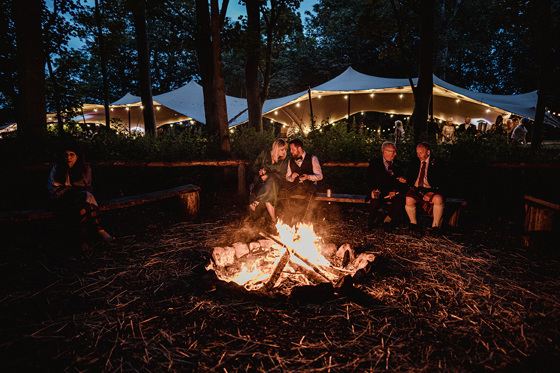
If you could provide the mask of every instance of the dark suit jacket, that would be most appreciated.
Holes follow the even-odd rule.
[[[405,194],[408,188],[405,183],[401,183],[396,178],[404,175],[399,161],[393,161],[393,175],[387,172],[382,157],[381,157],[370,160],[367,175],[367,182],[368,190],[366,194],[366,202],[371,198],[371,191],[378,188],[381,192],[381,197],[388,195],[390,191],[398,191]]]
[[[471,123],[467,129],[466,127],[466,123],[462,123],[458,128],[457,131],[458,134],[462,134],[464,133],[468,135],[475,135],[477,132],[477,126]]]
[[[445,172],[443,162],[439,159],[435,157],[432,152],[429,159],[429,163],[427,169],[427,178],[428,182],[432,189],[439,191],[444,188],[445,176]],[[416,181],[419,176],[420,171],[421,163],[418,157],[415,157],[411,162],[410,166],[407,173],[407,182],[411,188],[413,187]]]

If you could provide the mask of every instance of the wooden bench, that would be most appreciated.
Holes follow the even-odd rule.
[[[461,209],[469,204],[465,199],[459,198],[452,198],[448,197],[446,200],[446,209],[447,213],[445,215],[449,227],[455,228],[459,226],[459,220]],[[315,200],[319,201],[330,202],[353,203],[365,203],[366,195],[344,194],[332,193],[329,198],[326,193],[316,193]],[[306,197],[302,195],[292,195],[291,198],[300,199],[305,199]]]
[[[521,237],[523,247],[534,249],[541,249],[550,250],[557,253],[558,240],[560,239],[560,224],[558,218],[558,211],[560,211],[560,204],[556,202],[552,202],[553,198],[549,198],[537,197],[533,195],[524,195],[525,207],[525,211],[524,232]]]
[[[327,197],[327,193],[322,193],[318,192],[315,196],[315,200],[320,201],[331,202],[354,203],[365,203],[365,195],[340,194],[336,194],[332,193],[331,197]],[[289,197],[296,199],[304,199],[307,198],[303,195],[292,195]]]
[[[200,187],[193,185],[185,185],[159,191],[131,196],[117,198],[98,202],[101,211],[106,211],[124,208],[138,205],[178,196],[182,217],[186,219],[191,219],[197,217],[200,210]],[[28,210],[0,212],[0,222],[7,222],[26,221],[50,218],[54,216],[53,211],[46,209],[37,209],[33,210]]]
[[[528,195],[524,195],[525,205],[525,219],[524,228],[525,232],[544,231],[551,231],[553,228],[554,218],[558,211],[560,211],[560,204],[534,196]]]

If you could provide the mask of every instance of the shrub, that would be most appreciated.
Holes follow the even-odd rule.
[[[271,148],[273,143],[276,139],[276,137],[273,129],[266,130],[260,133],[251,127],[244,127],[238,126],[230,136],[232,153],[233,158],[254,160],[261,151]]]
[[[67,136],[59,136],[49,132],[46,139],[36,142],[23,140],[17,137],[0,139],[0,161],[4,164],[33,164],[54,162],[57,151],[62,144],[70,139],[80,143],[88,160],[93,161],[171,161],[216,159],[220,158],[218,137],[208,138],[203,129],[195,128],[177,132],[164,133],[157,136],[143,136],[135,137],[106,130],[101,131],[91,139],[83,137]],[[310,132],[303,140],[306,151],[316,155],[322,162],[331,161],[348,161],[365,162],[380,155],[380,146],[385,139],[372,132],[361,129],[347,129],[345,121],[334,125],[328,125]],[[486,137],[482,138],[459,138],[455,144],[447,145],[439,145],[432,143],[434,154],[450,162],[522,162],[560,160],[560,153],[557,146],[544,146],[534,153],[529,146],[513,146],[506,143],[503,137]],[[237,127],[231,135],[232,158],[239,159],[254,160],[261,151],[270,148],[277,136],[272,128],[260,133],[249,127]],[[415,144],[408,140],[398,146],[398,159],[409,159],[415,155]]]
[[[345,122],[341,121],[334,125],[324,127],[320,130],[314,130],[303,140],[306,151],[314,154],[322,161],[365,161],[379,154],[380,146],[383,140],[370,134],[366,131],[353,129],[349,131]]]

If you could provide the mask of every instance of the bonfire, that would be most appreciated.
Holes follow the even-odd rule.
[[[291,227],[280,221],[276,224],[277,235],[261,232],[259,240],[246,243],[237,241],[228,247],[215,247],[212,256],[213,260],[206,270],[214,270],[220,280],[236,283],[251,291],[274,291],[287,292],[295,286],[319,284],[331,284],[336,285],[349,276],[353,276],[358,271],[367,267],[375,258],[374,254],[362,253],[357,256],[349,244],[344,244],[337,249],[335,245],[327,243],[320,237],[315,232],[312,224],[299,223]]]

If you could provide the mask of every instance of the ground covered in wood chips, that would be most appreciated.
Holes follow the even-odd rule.
[[[323,205],[317,210],[318,230],[325,240],[338,246],[348,242],[357,252],[372,252],[377,256],[369,276],[345,296],[313,296],[287,297],[281,294],[253,295],[210,283],[205,268],[213,247],[249,239],[261,229],[248,219],[245,209],[218,197],[214,203],[206,204],[200,220],[182,223],[167,201],[104,215],[104,222],[119,237],[113,244],[95,246],[86,254],[60,244],[61,236],[49,221],[4,226],[0,269],[2,280],[0,299],[0,365],[3,371],[257,371],[340,372],[391,371],[554,371],[560,366],[560,262],[554,254],[522,249],[519,239],[505,221],[473,219],[458,230],[439,237],[410,235],[403,227],[388,235],[379,229],[365,231],[365,208],[355,205]]]

